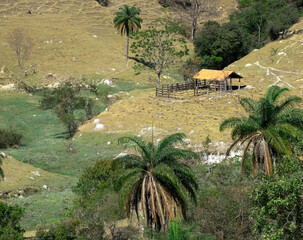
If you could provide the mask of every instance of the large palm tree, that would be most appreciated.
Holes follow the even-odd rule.
[[[129,42],[129,37],[132,32],[136,31],[141,28],[141,24],[142,20],[138,15],[140,14],[140,10],[138,7],[137,9],[135,5],[131,6],[125,5],[124,6],[119,8],[119,11],[114,13],[115,17],[113,21],[114,23],[115,28],[117,28],[121,33],[121,35],[126,35],[127,37],[126,50],[126,58],[128,58]]]
[[[249,115],[248,117],[234,117],[227,119],[220,124],[220,132],[228,128],[232,128],[231,136],[234,141],[227,151],[226,155],[228,156],[232,148],[239,144],[247,143],[243,152],[241,164],[242,174],[243,176],[243,165],[248,151],[251,145],[253,146],[252,157],[252,169],[254,177],[259,166],[260,163],[263,171],[269,176],[273,174],[273,161],[275,156],[290,155],[292,154],[292,141],[296,140],[303,128],[303,109],[294,108],[294,104],[302,101],[302,99],[296,96],[291,96],[283,100],[279,100],[282,94],[290,89],[271,86],[267,91],[264,98],[260,98],[258,102],[248,98],[242,98],[240,102],[242,106]]]
[[[182,143],[185,135],[180,133],[176,133],[166,137],[156,145],[152,142],[146,142],[137,137],[124,137],[118,140],[122,143],[130,144],[136,148],[138,154],[129,154],[119,157],[114,160],[114,165],[123,166],[124,170],[116,182],[116,189],[120,191],[120,208],[125,206],[127,215],[129,218],[133,209],[137,215],[140,210],[143,217],[149,226],[166,231],[168,227],[170,220],[180,219],[181,215],[186,219],[186,212],[188,201],[188,194],[193,201],[196,202],[196,191],[198,187],[197,181],[192,169],[181,161],[193,158],[198,159],[197,154],[190,150],[187,150],[176,147],[176,143]]]

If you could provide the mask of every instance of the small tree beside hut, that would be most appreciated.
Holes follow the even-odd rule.
[[[131,47],[131,51],[135,54],[135,58],[136,62],[134,66],[135,70],[138,71],[146,67],[155,71],[157,75],[157,87],[161,86],[160,85],[160,79],[164,69],[168,68],[179,59],[188,54],[188,49],[186,44],[186,40],[180,34],[182,30],[181,24],[176,24],[164,19],[159,19],[153,22],[153,23],[147,30],[134,33],[131,37],[134,41]]]

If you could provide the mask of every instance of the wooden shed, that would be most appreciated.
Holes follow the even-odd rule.
[[[243,78],[242,76],[233,71],[219,70],[215,70],[203,69],[193,76],[193,78],[196,82],[198,79],[200,83],[201,80],[202,86],[203,86],[213,90],[228,91],[232,90],[233,83],[232,80],[237,78],[238,82],[238,90],[240,87],[240,79]]]

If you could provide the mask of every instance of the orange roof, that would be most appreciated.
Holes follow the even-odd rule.
[[[227,78],[229,77],[232,78],[243,78],[243,77],[233,71],[216,70],[202,69],[201,71],[196,74],[195,74],[193,78],[203,80],[214,80],[223,81]]]

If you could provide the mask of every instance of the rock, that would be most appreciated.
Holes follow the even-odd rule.
[[[100,119],[95,119],[94,122],[94,124],[96,124],[100,123]]]
[[[5,153],[4,152],[0,152],[0,155],[4,158],[6,158],[7,157]]]
[[[44,189],[48,189],[48,186],[47,185],[43,185],[42,188]]]
[[[246,85],[246,87],[244,88],[249,89],[253,89],[254,87],[250,85]]]
[[[9,85],[5,85],[1,86],[1,90],[8,91],[16,89],[15,88],[15,84],[7,84]]]
[[[40,175],[39,171],[34,171],[36,172],[33,172],[35,176],[40,177]]]
[[[191,135],[195,133],[193,129],[192,132],[191,130],[189,134]]]
[[[249,63],[244,66],[247,67],[253,66],[251,65],[253,64]]]
[[[109,141],[108,140],[107,145],[110,145],[112,143]]]
[[[105,125],[99,123],[95,126],[94,131],[98,131],[103,130],[105,129]]]
[[[106,78],[103,82],[103,84],[110,86],[112,85],[112,81],[111,81],[107,79]]]
[[[191,140],[189,139],[184,139],[185,144],[186,143],[190,143]]]

